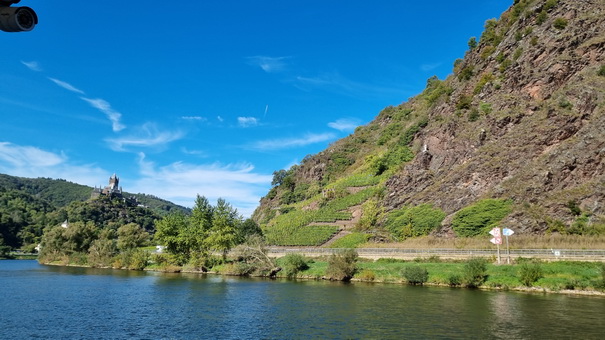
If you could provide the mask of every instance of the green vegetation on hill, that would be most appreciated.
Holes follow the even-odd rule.
[[[38,178],[34,179],[17,177],[0,174],[0,238],[4,247],[32,252],[40,242],[44,228],[51,226],[56,226],[67,220],[71,222],[93,222],[97,228],[109,228],[115,230],[124,225],[134,223],[148,231],[154,231],[154,223],[159,217],[175,211],[180,211],[186,214],[191,210],[150,195],[140,194],[132,195],[124,192],[125,197],[136,196],[138,203],[127,202],[121,199],[110,200],[106,196],[95,200],[90,200],[93,188],[61,180],[55,180],[47,178]]]

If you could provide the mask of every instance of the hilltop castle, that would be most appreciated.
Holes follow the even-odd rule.
[[[115,173],[109,178],[109,185],[103,188],[95,186],[91,195],[91,198],[97,198],[102,195],[111,197],[115,197],[122,198],[122,189],[119,185],[119,179]]]

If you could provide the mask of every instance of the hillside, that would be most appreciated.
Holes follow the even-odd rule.
[[[65,206],[74,201],[85,201],[89,199],[94,188],[67,181],[63,179],[37,178],[25,178],[0,174],[0,190],[15,190],[24,192],[35,197],[46,201],[55,207],[60,208]],[[136,197],[139,203],[151,209],[160,215],[165,215],[170,212],[175,210],[179,210],[185,213],[189,213],[191,209],[180,206],[168,201],[155,196],[142,193],[133,194],[133,193],[124,192],[124,196],[131,197]]]
[[[55,226],[66,220],[73,222],[94,222],[98,227],[116,229],[120,226],[130,223],[135,223],[150,232],[154,229],[154,221],[167,214],[174,211],[181,211],[186,214],[190,214],[190,209],[176,205],[170,202],[151,195],[122,193],[124,197],[136,197],[136,201],[117,199],[108,199],[104,197],[90,200],[93,188],[59,179],[39,178],[34,179],[17,177],[0,174],[0,246],[6,245],[11,248],[25,247],[29,252],[39,243],[44,229],[49,226]]]
[[[280,245],[329,245],[349,239],[339,244],[360,243],[370,238],[377,241],[394,241],[428,234],[451,237],[464,237],[484,234],[495,225],[507,226],[522,234],[558,233],[591,235],[605,233],[605,162],[605,3],[601,0],[515,0],[513,6],[498,18],[486,21],[485,30],[479,39],[471,38],[465,58],[454,62],[453,74],[443,80],[429,78],[424,92],[400,105],[386,108],[370,123],[316,155],[307,156],[299,165],[275,173],[273,188],[261,201],[253,217],[263,228],[270,243]]]

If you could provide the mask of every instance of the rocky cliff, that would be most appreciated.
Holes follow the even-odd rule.
[[[361,211],[375,228],[357,224],[357,230],[379,229],[388,222],[390,212],[426,204],[445,213],[439,227],[432,230],[432,234],[453,235],[451,222],[461,210],[482,200],[493,199],[510,202],[510,213],[500,222],[522,232],[541,233],[548,231],[565,232],[578,227],[578,219],[583,218],[580,234],[605,224],[605,0],[517,0],[498,20],[488,20],[481,38],[469,40],[469,49],[464,58],[455,62],[453,74],[444,80],[429,78],[425,92],[398,106],[386,108],[370,124],[358,128],[354,134],[335,143],[323,152],[306,158],[303,162],[284,173],[256,211],[255,218],[268,230],[279,226],[279,216],[298,210],[316,210],[367,188],[375,189],[371,194],[338,211]]]

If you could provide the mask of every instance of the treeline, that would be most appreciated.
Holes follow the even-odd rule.
[[[177,266],[189,265],[201,270],[225,257],[230,249],[252,235],[258,235],[262,233],[258,225],[249,219],[244,220],[231,205],[222,199],[217,200],[217,206],[212,206],[204,196],[198,196],[190,216],[178,211],[164,217],[136,214],[147,210],[142,208],[128,209],[128,203],[121,200],[103,197],[87,204],[73,203],[65,212],[72,222],[47,228],[42,238],[39,261],[43,263],[60,262],[58,263],[134,269],[143,269],[151,262]],[[164,245],[168,253],[152,256],[152,252],[144,246]]]

